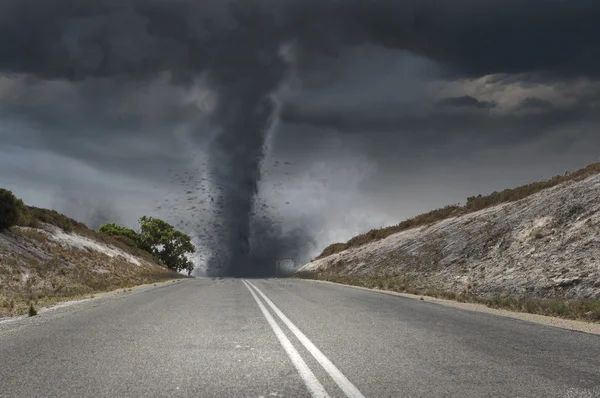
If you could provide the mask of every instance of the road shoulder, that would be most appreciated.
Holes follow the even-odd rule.
[[[121,288],[109,291],[70,297],[50,305],[39,308],[37,316],[31,317],[27,315],[19,315],[7,317],[0,317],[0,326],[14,324],[27,319],[40,318],[44,318],[48,315],[71,311],[73,308],[77,308],[84,305],[100,304],[112,299],[124,297],[154,289],[167,287],[177,283],[180,283],[193,278],[183,277],[179,279],[172,279],[159,282],[142,284],[125,288]]]
[[[600,335],[600,324],[560,318],[534,314],[509,311],[508,310],[491,308],[482,304],[470,303],[465,303],[444,299],[418,295],[390,291],[343,284],[334,282],[311,279],[298,279],[306,281],[343,286],[356,289],[360,289],[373,292],[403,297],[416,300],[420,300],[465,310],[486,313],[535,323],[564,329],[592,334]]]

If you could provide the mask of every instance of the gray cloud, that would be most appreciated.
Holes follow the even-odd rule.
[[[439,101],[437,105],[444,107],[462,107],[484,109],[488,109],[493,108],[497,106],[494,102],[488,101],[481,101],[471,96],[462,96],[460,97],[453,97],[445,98]]]
[[[561,109],[547,115],[531,114],[508,114],[490,115],[486,113],[476,113],[464,112],[452,113],[431,111],[430,113],[405,115],[399,112],[391,112],[386,110],[358,112],[349,112],[333,109],[304,109],[300,107],[289,106],[284,109],[281,116],[283,121],[290,124],[317,128],[332,129],[339,132],[349,133],[349,137],[368,134],[375,140],[387,136],[401,135],[404,140],[409,139],[413,142],[420,142],[425,146],[436,137],[442,140],[446,137],[465,135],[470,136],[474,135],[493,142],[499,137],[509,143],[523,135],[543,133],[544,129],[566,125],[581,121],[598,122],[598,113],[576,104],[574,106]],[[469,100],[469,105],[464,107],[487,108],[481,102],[473,103]],[[461,99],[461,105],[456,105],[453,98],[451,106],[463,107]],[[529,132],[524,134],[523,129]]]
[[[442,3],[431,0],[416,2],[308,1],[284,0],[276,3],[254,0],[235,2],[204,1],[112,0],[102,2],[69,0],[59,2],[3,1],[0,23],[1,36],[11,38],[0,50],[0,69],[11,73],[30,73],[45,78],[129,77],[142,78],[164,71],[172,72],[176,81],[186,81],[200,71],[226,63],[233,69],[244,64],[249,74],[262,72],[260,66],[275,61],[274,46],[293,39],[308,53],[336,54],[342,43],[371,42],[420,54],[448,64],[457,72],[478,76],[495,73],[543,72],[553,74],[597,76],[600,59],[597,18],[600,14],[600,6],[595,0],[579,0],[575,6],[565,1],[532,0],[520,1],[489,0],[485,2],[466,0]],[[252,59],[261,61],[252,67]]]
[[[529,110],[540,111],[548,111],[553,110],[554,106],[551,101],[544,100],[534,97],[525,98],[517,105],[516,110],[519,111],[525,111]]]
[[[367,28],[371,33],[372,39],[394,47],[401,47],[434,58],[450,65],[455,73],[474,76],[498,73],[516,73],[539,72],[552,76],[560,75],[567,76],[598,76],[598,67],[600,60],[600,48],[597,39],[599,29],[595,21],[600,13],[600,5],[592,0],[578,1],[576,5],[563,1],[530,0],[526,1],[513,1],[493,0],[482,2],[474,0],[441,3],[435,1],[391,3],[386,7],[370,7],[365,4],[365,14],[362,18],[368,21]],[[415,5],[414,11],[404,18],[408,23],[396,23],[397,15],[406,9],[406,3]]]
[[[62,212],[71,214],[76,219],[84,223],[89,227],[97,230],[101,225],[109,222],[120,223],[123,221],[114,203],[108,202],[106,198],[101,197],[91,198],[85,198],[80,195],[74,196],[72,192],[61,192],[55,198],[55,202],[52,207]]]

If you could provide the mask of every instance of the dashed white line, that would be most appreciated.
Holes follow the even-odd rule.
[[[282,313],[266,295],[249,281],[245,281],[246,284],[251,286],[263,299],[281,320],[290,330],[321,365],[325,371],[329,374],[346,396],[350,398],[366,398],[343,374],[305,335]]]
[[[252,295],[273,331],[303,380],[312,396],[316,398],[329,398],[329,396],[322,385],[286,336],[280,327],[248,284],[249,282],[242,280]]]

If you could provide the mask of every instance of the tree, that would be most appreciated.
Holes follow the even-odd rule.
[[[139,219],[140,225],[140,244],[143,249],[147,250],[156,256],[169,268],[179,272],[185,269],[190,275],[193,268],[193,264],[186,256],[187,253],[194,253],[196,249],[191,242],[191,238],[186,234],[176,230],[173,226],[160,219],[146,216],[144,216]]]
[[[11,191],[3,189],[0,189],[0,231],[8,228],[15,225],[19,222],[20,216],[20,201],[13,195]]]

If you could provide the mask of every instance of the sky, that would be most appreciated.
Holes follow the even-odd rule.
[[[329,245],[375,227],[392,224],[428,210],[465,201],[468,196],[492,192],[574,170],[599,160],[600,134],[600,3],[595,0],[470,0],[440,1],[278,0],[109,0],[101,2],[89,0],[4,0],[0,7],[0,184],[31,205],[56,209],[95,228],[108,221],[134,227],[142,214],[160,217],[190,234],[198,245],[197,274],[266,275],[277,260],[292,259],[298,266]]]

